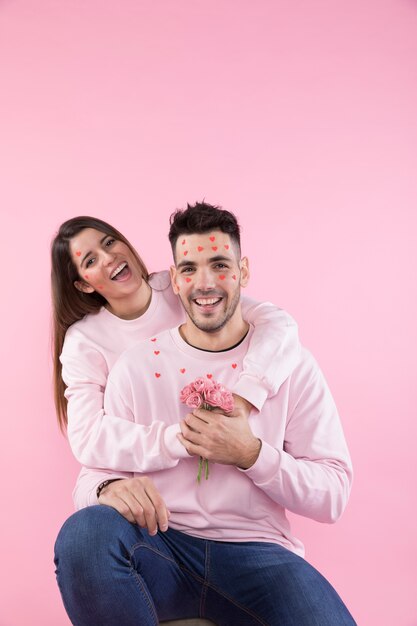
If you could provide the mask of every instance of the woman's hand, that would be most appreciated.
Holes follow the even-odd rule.
[[[98,500],[100,504],[104,504],[110,506],[115,509],[130,522],[148,530],[150,535],[156,535],[159,527],[161,531],[165,532],[168,528],[169,513],[163,500],[156,488],[151,479],[146,476],[119,480],[112,482],[102,489]]]

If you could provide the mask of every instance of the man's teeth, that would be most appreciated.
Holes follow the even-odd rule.
[[[127,266],[127,262],[123,262],[113,271],[110,277],[112,279],[113,279]]]
[[[221,298],[212,298],[208,299],[197,299],[195,300],[197,304],[202,305],[212,305],[220,301]]]

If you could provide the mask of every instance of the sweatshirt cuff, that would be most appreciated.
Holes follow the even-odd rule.
[[[261,410],[268,396],[268,390],[263,385],[260,379],[250,375],[242,373],[239,378],[238,382],[234,385],[233,392],[251,403],[257,410]]]
[[[180,442],[176,435],[181,433],[179,424],[172,424],[165,429],[164,434],[164,445],[167,455],[174,460],[177,461],[182,458],[189,458],[190,456],[184,446]]]
[[[256,485],[260,485],[268,483],[277,473],[280,463],[280,454],[278,450],[262,440],[262,445],[257,461],[247,470],[238,468],[241,471],[251,479]]]

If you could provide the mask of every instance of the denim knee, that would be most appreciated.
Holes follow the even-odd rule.
[[[64,566],[66,570],[79,571],[90,566],[93,562],[97,565],[101,557],[107,559],[112,546],[119,545],[120,536],[132,525],[112,508],[104,505],[98,505],[85,508],[73,514],[63,525],[58,535],[55,545],[55,562],[57,566]]]

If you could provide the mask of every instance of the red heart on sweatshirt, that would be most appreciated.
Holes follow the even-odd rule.
[[[233,363],[232,366],[233,369],[236,369],[237,365],[237,363]]]
[[[188,251],[184,251],[184,255],[185,257],[188,253]]]
[[[211,236],[209,237],[210,241],[214,242],[213,241],[215,240],[215,236]]]
[[[152,343],[153,342],[156,342],[157,340],[157,338],[151,338]]]
[[[185,279],[187,283],[191,282],[192,279],[190,277],[186,277],[186,279]]]
[[[81,256],[81,251],[76,251],[76,254],[78,257]]]
[[[227,277],[225,275],[221,275],[219,276],[220,280],[223,280]]]
[[[184,369],[186,368],[181,368],[180,371],[183,375],[184,374],[186,370]]]
[[[215,251],[217,251],[218,247],[216,246],[212,246],[212,250]]]
[[[229,249],[229,245],[225,244],[227,245],[224,246],[227,251]]]
[[[155,373],[155,377],[158,378],[162,375],[161,374],[156,372]]]
[[[202,246],[198,246],[198,248],[197,248],[200,253],[204,248]]]
[[[154,353],[155,355],[159,355],[160,353],[160,351],[159,350],[155,350]]]
[[[212,378],[212,374],[207,374],[207,378],[211,379]]]
[[[186,241],[185,238],[182,242],[182,245],[185,245]]]

